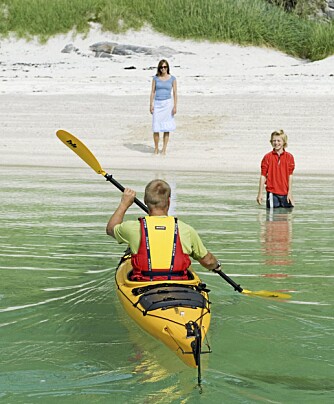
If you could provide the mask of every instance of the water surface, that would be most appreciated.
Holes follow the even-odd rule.
[[[120,197],[119,191],[89,169],[40,168],[36,167],[1,167],[0,172],[1,197],[0,256],[0,344],[1,354],[0,377],[0,399],[7,403],[181,403],[207,402],[236,403],[333,403],[334,396],[333,304],[334,178],[330,176],[294,176],[296,207],[291,211],[268,212],[255,204],[259,176],[252,174],[179,173],[118,171],[112,174],[124,185],[135,188],[142,200],[144,185],[156,176],[166,179],[173,187],[172,212],[196,228],[207,246],[224,264],[223,270],[244,288],[256,291],[261,289],[287,291],[293,296],[287,301],[241,295],[219,277],[194,264],[195,268],[211,290],[212,319],[209,337],[213,353],[203,358],[203,394],[196,387],[196,371],[188,368],[159,343],[140,330],[124,313],[116,297],[113,273],[124,248],[105,235],[105,226]],[[143,213],[137,207],[131,207],[128,217],[134,218]]]

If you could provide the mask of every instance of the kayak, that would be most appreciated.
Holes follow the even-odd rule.
[[[209,291],[194,271],[189,267],[188,272],[189,280],[143,281],[133,281],[128,278],[132,270],[130,254],[124,254],[116,270],[115,277],[118,298],[128,315],[145,331],[163,343],[172,351],[187,365],[198,369],[200,379],[200,354],[211,352],[207,337],[211,319],[210,304],[208,293]],[[205,345],[205,350],[201,349]]]

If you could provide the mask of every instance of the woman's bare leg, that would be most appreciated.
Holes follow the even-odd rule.
[[[154,145],[154,154],[158,154],[159,152],[159,132],[155,132],[153,133]]]
[[[164,132],[163,139],[163,143],[162,154],[165,155],[166,153],[167,146],[169,139],[169,132]]]

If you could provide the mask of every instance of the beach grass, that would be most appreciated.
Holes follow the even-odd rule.
[[[14,33],[17,37],[30,39],[36,36],[43,43],[56,34],[64,34],[73,30],[78,33],[88,32],[92,21],[101,24],[103,30],[118,33],[131,29],[138,30],[148,24],[156,31],[175,38],[202,40],[268,47],[279,50],[293,56],[311,60],[319,60],[334,54],[334,22],[327,22],[312,20],[290,13],[286,13],[282,8],[269,4],[264,0],[171,0],[165,1],[155,0],[0,0],[0,35],[4,37]]]

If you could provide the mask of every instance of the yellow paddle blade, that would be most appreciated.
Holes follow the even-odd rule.
[[[56,133],[57,137],[67,146],[73,151],[84,161],[97,173],[105,176],[106,172],[102,169],[97,159],[85,145],[77,138],[75,136],[64,130],[58,130]]]
[[[291,295],[286,293],[276,292],[263,290],[259,291],[252,291],[244,289],[243,288],[242,293],[245,294],[253,295],[257,296],[273,298],[278,298],[287,299],[291,298]]]

